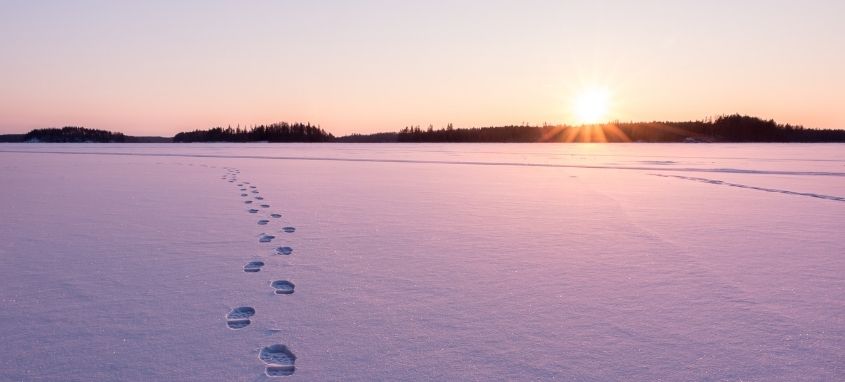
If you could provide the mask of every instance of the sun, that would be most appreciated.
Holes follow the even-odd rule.
[[[605,122],[609,112],[611,100],[610,93],[607,88],[599,87],[590,87],[582,90],[576,95],[573,101],[573,113],[578,124],[595,124]]]

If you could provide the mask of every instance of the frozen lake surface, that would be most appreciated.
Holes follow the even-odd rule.
[[[576,381],[796,381],[845,380],[845,144],[15,144],[0,144],[0,339],[0,380],[5,381],[194,381],[553,380]]]

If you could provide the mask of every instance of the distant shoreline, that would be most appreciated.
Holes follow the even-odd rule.
[[[406,127],[397,132],[384,132],[368,134],[354,134],[337,137],[310,123],[290,123],[282,122],[245,128],[220,127],[179,133],[172,137],[144,136],[128,136],[123,133],[69,126],[62,128],[35,129],[25,134],[10,134],[0,135],[0,142],[7,143],[254,143],[262,142],[273,143],[631,143],[845,143],[845,129],[811,129],[748,116],[734,114],[707,121],[661,122],[618,122],[596,125],[570,126],[566,125],[522,126],[500,126],[476,128],[455,128],[450,124],[438,130],[432,126],[424,130],[418,126]]]

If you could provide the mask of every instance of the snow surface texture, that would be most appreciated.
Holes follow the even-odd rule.
[[[772,144],[483,144],[165,144],[0,144],[0,334],[0,381],[85,381],[438,380],[686,381],[691,380],[796,381],[845,380],[845,144]]]

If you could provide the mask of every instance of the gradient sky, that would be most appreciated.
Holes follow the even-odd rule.
[[[311,121],[338,135],[354,132],[396,131],[406,125],[443,126],[450,121],[457,127],[512,124],[572,123],[571,100],[584,87],[603,86],[611,90],[613,103],[609,118],[623,120],[689,120],[737,112],[813,127],[845,129],[845,1],[386,1],[29,1],[0,0],[0,133],[25,132],[32,128],[77,125],[141,135],[169,135],[188,129],[282,121]]]

